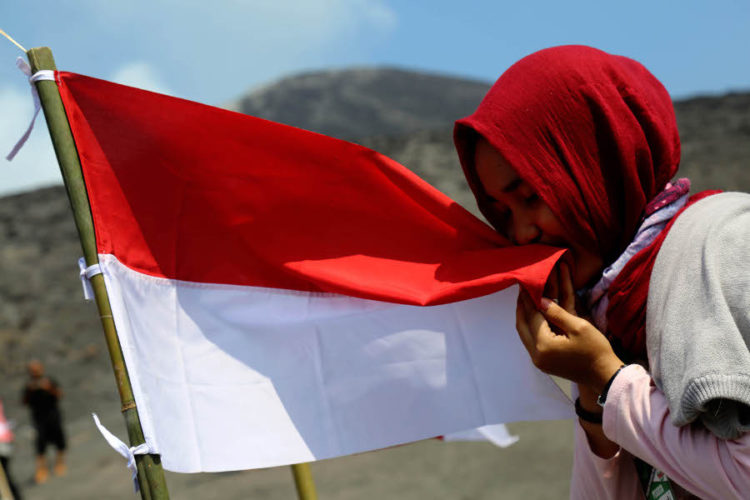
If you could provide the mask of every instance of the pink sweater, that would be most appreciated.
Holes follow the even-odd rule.
[[[574,463],[570,499],[608,499],[627,500],[644,498],[632,459],[633,454],[666,473],[672,481],[693,494],[706,499],[750,499],[750,432],[735,440],[721,440],[699,425],[676,427],[670,422],[667,402],[661,391],[655,387],[648,372],[638,365],[630,365],[621,371],[610,388],[603,416],[603,428],[607,437],[623,448],[611,459],[599,458],[591,452],[583,429],[576,422]]]

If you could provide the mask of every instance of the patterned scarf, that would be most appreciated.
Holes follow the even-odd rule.
[[[619,257],[608,267],[604,270],[600,279],[594,286],[589,289],[583,290],[582,297],[590,312],[594,324],[601,332],[608,332],[607,311],[610,303],[608,293],[610,287],[633,256],[652,244],[675,214],[682,209],[687,201],[691,182],[686,178],[680,178],[674,184],[668,183],[664,190],[647,205],[642,222],[633,240]]]

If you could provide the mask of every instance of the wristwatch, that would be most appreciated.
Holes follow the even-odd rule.
[[[607,382],[604,387],[601,393],[597,398],[597,404],[602,407],[604,407],[606,400],[608,392],[615,378],[626,365],[621,365],[618,369]]]
[[[574,405],[575,412],[578,417],[582,420],[590,423],[597,424],[601,425],[603,421],[602,417],[602,413],[597,413],[588,411],[583,408],[580,402],[580,398],[576,398]]]

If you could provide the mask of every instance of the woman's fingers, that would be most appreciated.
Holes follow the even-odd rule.
[[[524,306],[526,321],[533,341],[535,346],[538,346],[540,337],[545,334],[550,334],[555,335],[551,330],[547,321],[541,311],[539,311],[529,295],[525,293],[524,302]]]
[[[568,311],[553,301],[543,298],[542,303],[543,315],[547,320],[562,331],[565,335],[569,336],[576,333],[577,329],[581,326],[582,319]]]
[[[614,353],[606,337],[587,321],[567,311],[561,306],[547,298],[542,299],[542,311],[538,310],[529,295],[523,289],[519,294],[516,311],[516,325],[519,335],[535,366],[547,373],[563,377],[575,382],[588,385],[597,390],[601,389],[612,374],[622,363]],[[553,327],[564,334],[558,336]]]
[[[538,357],[540,351],[545,350],[550,342],[554,342],[555,338],[558,334],[553,331],[541,311],[539,311],[529,295],[524,290],[519,296],[517,308],[517,329],[525,347],[535,361]]]
[[[516,314],[517,328],[524,344],[530,353],[536,351],[539,344],[539,337],[545,333],[551,333],[545,317],[536,307],[528,293],[522,290],[519,295]]]

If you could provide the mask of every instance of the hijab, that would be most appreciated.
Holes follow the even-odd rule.
[[[664,188],[677,171],[680,158],[680,143],[672,101],[664,86],[642,65],[634,60],[585,46],[571,45],[544,49],[521,59],[500,76],[473,114],[456,122],[454,140],[462,167],[483,214],[490,219],[491,211],[484,201],[473,164],[474,146],[478,135],[484,137],[540,196],[573,239],[596,251],[606,265],[612,263],[628,246],[642,221],[647,206]],[[609,291],[609,335],[614,344],[628,345],[629,357],[645,355],[645,309],[649,277],[663,236],[632,259],[612,284]]]

